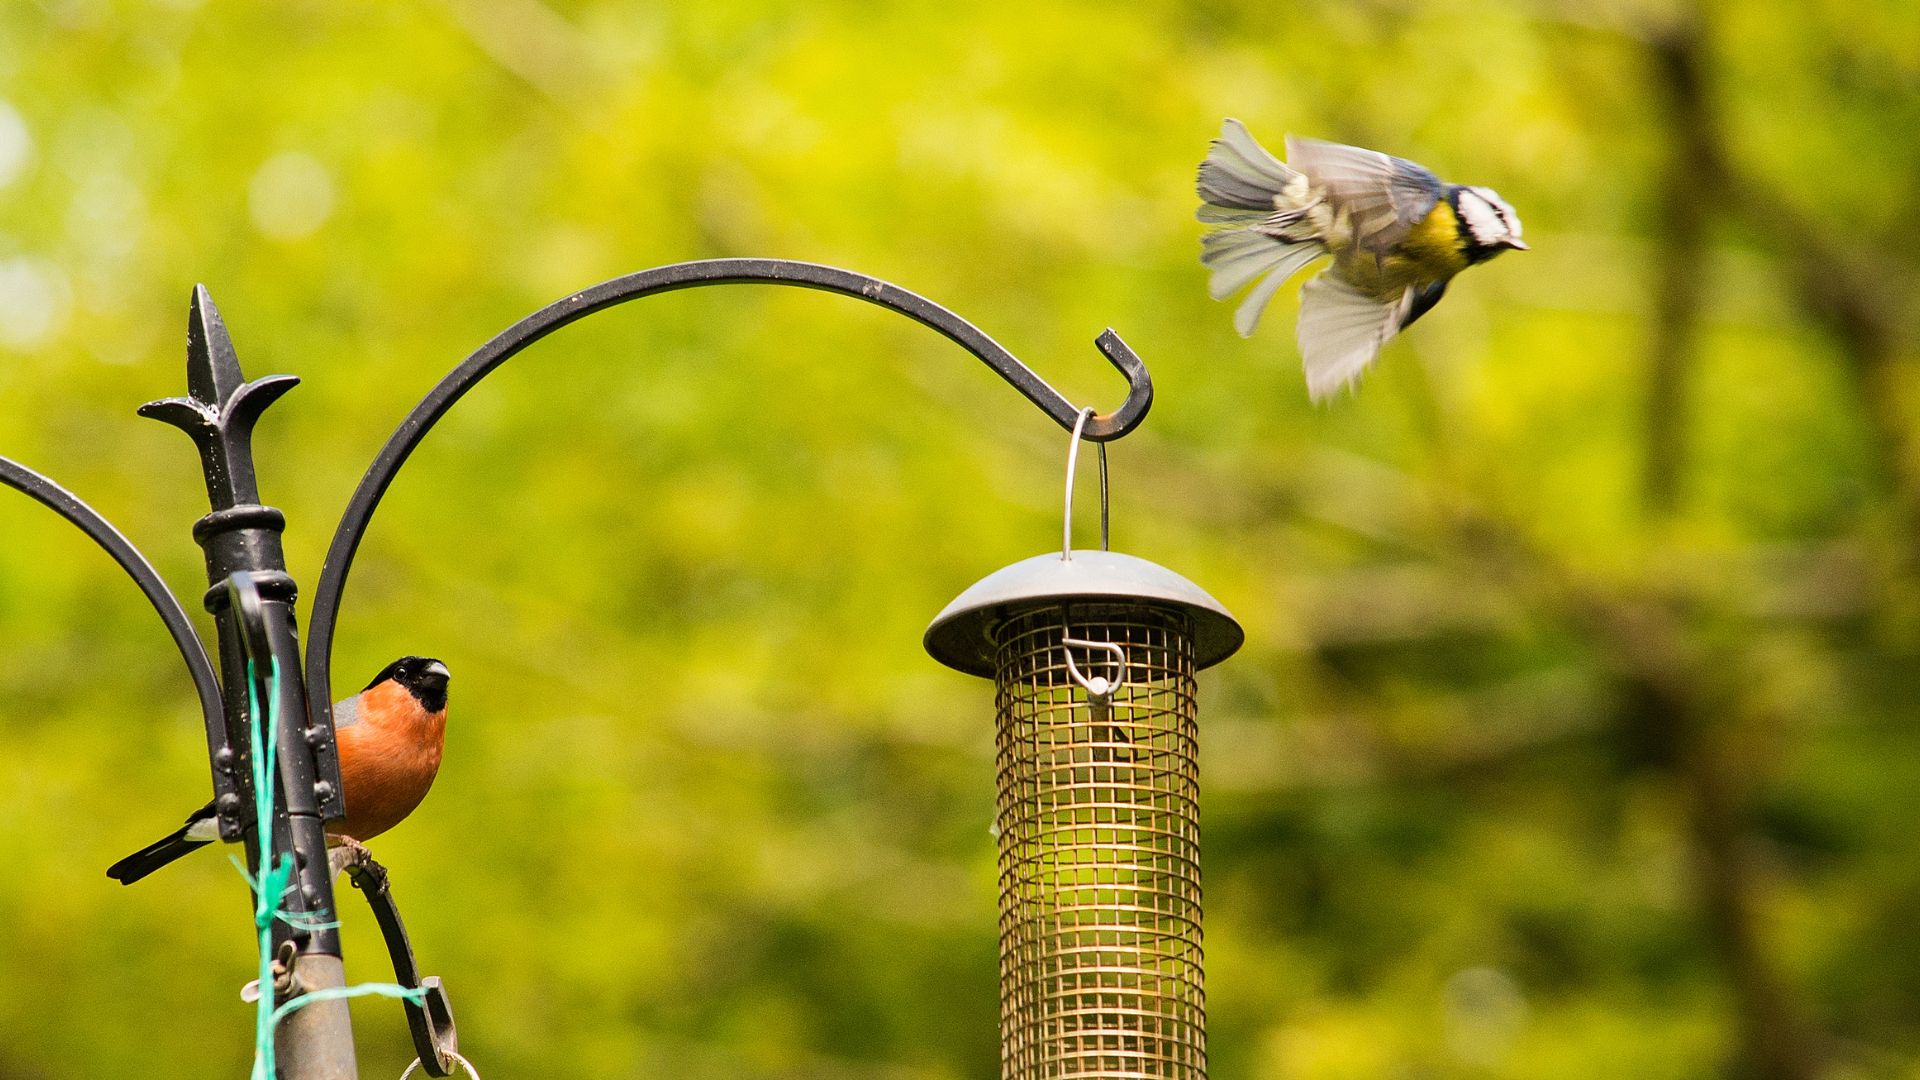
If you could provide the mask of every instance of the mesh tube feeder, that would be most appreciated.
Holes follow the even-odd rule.
[[[1061,550],[1006,566],[967,589],[933,620],[923,640],[933,658],[964,673],[995,679],[1002,1080],[1145,1078],[1204,1079],[1206,1072],[1198,823],[1196,672],[1229,657],[1244,641],[1241,627],[1217,601],[1184,577],[1141,558],[1106,550],[1073,552],[1070,543],[1073,460],[1078,447],[1078,429],[1067,466],[1068,541]]]

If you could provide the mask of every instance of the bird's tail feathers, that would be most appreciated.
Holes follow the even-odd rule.
[[[1203,237],[1202,261],[1212,271],[1208,291],[1218,301],[1258,278],[1265,277],[1244,299],[1235,313],[1234,325],[1242,336],[1251,336],[1265,307],[1282,283],[1325,252],[1324,246],[1313,240],[1290,241],[1259,229],[1222,229]]]
[[[1306,176],[1282,162],[1258,144],[1239,121],[1228,118],[1199,170],[1198,192],[1204,203],[1197,214],[1200,221],[1221,227],[1203,238],[1202,261],[1210,270],[1209,292],[1217,301],[1264,276],[1236,310],[1235,327],[1244,337],[1252,334],[1267,303],[1285,280],[1326,251],[1313,210],[1317,204]]]
[[[107,875],[127,886],[183,856],[208,844],[212,840],[191,838],[189,834],[205,830],[196,830],[197,821],[191,821],[180,829],[120,860],[108,868]]]
[[[1211,207],[1201,210],[1201,220],[1219,223],[1248,223],[1266,217],[1281,205],[1275,198],[1306,194],[1306,178],[1261,147],[1239,121],[1229,118],[1224,121],[1221,136],[1212,142],[1208,155],[1199,168],[1197,188],[1201,199]]]

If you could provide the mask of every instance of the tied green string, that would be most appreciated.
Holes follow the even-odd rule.
[[[279,675],[277,658],[270,659],[268,699],[264,723],[254,663],[250,657],[247,663],[249,735],[260,867],[255,877],[255,919],[259,950],[259,994],[256,1012],[256,1049],[252,1080],[270,1080],[277,1075],[273,1031],[275,1026],[272,927],[293,872],[292,860],[283,857],[278,866],[273,865],[273,783],[276,772],[279,698]]]
[[[423,1008],[427,990],[423,988],[408,988],[392,983],[363,983],[349,986],[321,989],[292,998],[273,1011],[270,1022],[275,1026],[287,1015],[309,1004],[322,1001],[344,999],[374,995],[404,1000]]]
[[[251,1080],[272,1080],[277,1076],[274,1037],[276,1026],[290,1013],[315,1002],[376,995],[402,999],[423,1007],[427,990],[390,983],[372,983],[322,989],[295,997],[274,1007],[272,928],[276,918],[297,929],[316,929],[334,926],[338,923],[313,921],[303,914],[282,912],[282,901],[292,882],[294,860],[285,856],[273,864],[273,803],[279,723],[280,679],[276,657],[268,668],[267,705],[263,716],[253,660],[247,662],[249,733],[259,855],[259,872],[248,876],[256,896],[255,919],[259,943],[259,993],[256,1012],[256,1051]]]

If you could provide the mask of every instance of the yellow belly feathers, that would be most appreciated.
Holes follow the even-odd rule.
[[[1444,198],[1396,245],[1384,256],[1351,247],[1336,252],[1332,271],[1362,291],[1381,300],[1397,299],[1406,288],[1423,286],[1448,279],[1467,267],[1468,262],[1460,241],[1456,214]]]

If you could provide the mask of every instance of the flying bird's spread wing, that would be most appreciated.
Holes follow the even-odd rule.
[[[1399,297],[1385,302],[1371,297],[1333,274],[1322,272],[1302,287],[1298,334],[1310,396],[1316,403],[1343,386],[1350,385],[1370,364],[1384,344],[1395,335],[1407,319],[1415,294],[1410,288]]]
[[[1383,255],[1431,212],[1442,195],[1443,185],[1435,174],[1414,162],[1366,149],[1291,135],[1285,140],[1290,166],[1306,174],[1315,186],[1325,191],[1334,206],[1348,215],[1354,245]]]

